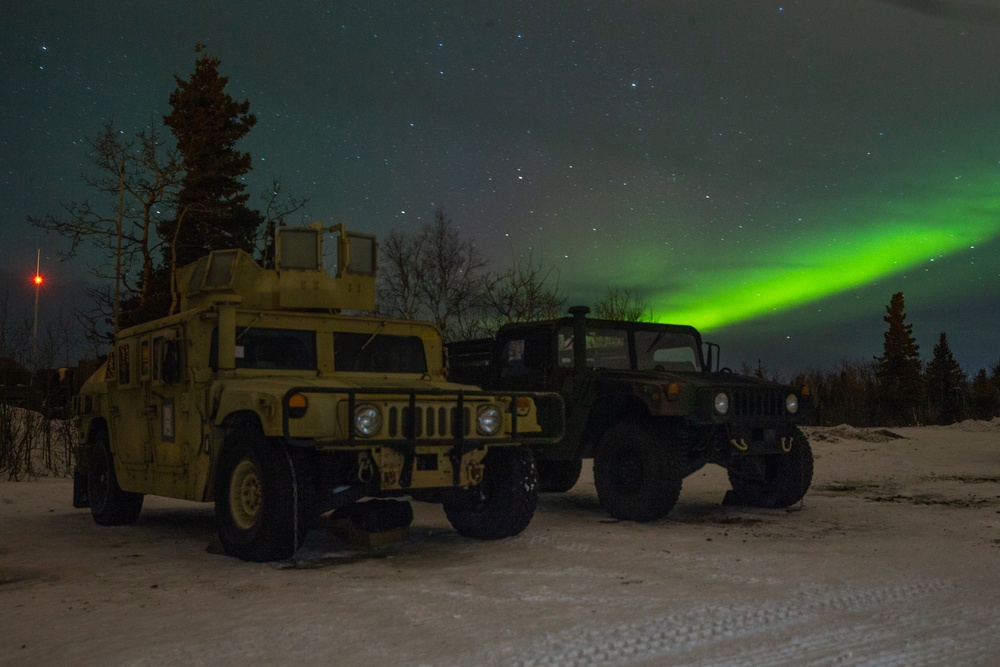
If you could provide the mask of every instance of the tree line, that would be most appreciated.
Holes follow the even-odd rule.
[[[1000,415],[1000,360],[989,369],[981,368],[970,378],[955,358],[945,331],[940,333],[929,360],[923,363],[911,324],[907,323],[903,292],[892,294],[883,319],[887,325],[883,338],[883,354],[870,360],[844,361],[836,368],[823,370],[814,369],[798,373],[791,383],[810,387],[816,406],[814,420],[819,425],[849,424],[861,427],[882,426],[946,425],[967,419],[990,420]],[[768,372],[760,365],[751,370],[744,364],[743,372],[765,377]]]

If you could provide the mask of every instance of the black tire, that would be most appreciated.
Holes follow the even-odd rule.
[[[729,468],[729,479],[733,489],[729,504],[733,504],[767,508],[783,508],[794,504],[802,499],[810,487],[813,474],[813,457],[810,445],[804,434],[797,427],[793,432],[791,450],[785,453],[761,456],[740,467],[733,466]]]
[[[464,536],[482,540],[494,540],[521,534],[529,524],[536,509],[538,497],[538,481],[536,465],[531,450],[523,445],[491,448],[484,459],[484,477],[480,484],[467,491],[460,491],[446,495],[443,501],[444,510],[448,519],[457,532]]]
[[[682,479],[678,456],[647,422],[627,421],[613,425],[601,439],[594,461],[594,483],[602,506],[616,519],[643,522],[654,521],[666,515],[677,503],[682,483]]]
[[[112,454],[109,447],[107,434],[102,432],[95,439],[90,448],[87,472],[87,489],[91,513],[96,523],[105,526],[129,525],[134,523],[140,515],[144,498],[144,494],[125,491],[121,489],[117,480]]]
[[[285,451],[278,446],[269,445],[258,428],[247,425],[237,427],[227,438],[218,462],[215,479],[215,510],[220,541],[227,554],[246,561],[263,562],[285,559],[293,555],[304,538],[295,528],[295,484],[290,461]]]
[[[570,490],[577,482],[580,476],[582,468],[582,460],[550,460],[538,459],[537,464],[539,483],[539,492],[546,493],[561,493]]]

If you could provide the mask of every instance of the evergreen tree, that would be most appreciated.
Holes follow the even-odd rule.
[[[999,361],[991,367],[991,371],[990,378],[994,385],[997,390],[1000,391],[1000,361]]]
[[[164,222],[157,231],[173,251],[164,261],[171,270],[194,261],[211,249],[240,248],[252,253],[262,221],[260,213],[247,207],[248,193],[241,179],[251,168],[251,155],[236,150],[235,145],[256,124],[256,116],[249,113],[249,101],[237,102],[224,90],[229,80],[218,73],[219,59],[202,53],[196,62],[195,70],[188,81],[175,76],[177,87],[170,95],[171,113],[164,117],[164,122],[174,134],[185,170],[174,219]],[[203,52],[199,44],[195,52]]]
[[[967,383],[967,378],[954,357],[947,340],[946,334],[941,332],[938,344],[934,347],[932,360],[928,363],[926,371],[926,383],[929,417],[935,424],[951,424],[964,418],[964,393]]]
[[[903,292],[898,292],[893,295],[884,320],[889,326],[884,335],[884,355],[877,359],[876,375],[885,418],[888,425],[904,425],[918,423],[918,408],[923,400],[922,365],[919,356],[919,348],[912,333],[912,325],[906,323]]]
[[[995,383],[987,373],[986,369],[981,368],[973,380],[971,388],[972,413],[974,418],[984,420],[991,420],[1000,413],[1000,393]]]

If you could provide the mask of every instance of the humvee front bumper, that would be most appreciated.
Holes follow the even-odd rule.
[[[565,432],[565,410],[562,396],[552,392],[496,392],[477,390],[424,390],[407,392],[383,387],[335,388],[303,386],[289,389],[282,400],[282,434],[288,446],[329,451],[369,451],[376,459],[401,472],[388,486],[408,489],[414,481],[414,471],[420,471],[423,462],[428,461],[427,468],[434,469],[429,459],[445,457],[449,472],[448,486],[468,485],[470,464],[474,470],[489,447],[515,445],[542,446],[558,442]],[[493,406],[502,417],[495,433],[485,434],[477,426],[477,410]],[[378,415],[378,427],[372,428],[372,411]]]

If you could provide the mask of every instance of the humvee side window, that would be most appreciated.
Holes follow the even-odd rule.
[[[606,329],[588,329],[586,342],[587,356],[587,368],[629,369],[630,365],[627,332],[622,330]],[[574,336],[572,327],[565,327],[558,333],[558,352],[559,358],[558,365],[564,367],[572,367],[574,362]]]
[[[525,371],[526,364],[525,355],[525,339],[508,340],[504,345],[501,358],[503,363],[501,374],[504,377],[519,375]]]
[[[153,373],[152,378],[154,382],[162,382],[167,385],[177,382],[180,377],[180,365],[179,342],[175,339],[166,339],[158,336],[153,342]]]
[[[126,343],[118,345],[118,385],[128,385],[130,382],[130,345]]]
[[[523,375],[540,371],[545,367],[546,345],[551,339],[546,331],[539,334],[533,334],[526,338],[509,340],[504,344],[501,359],[503,366],[500,374],[505,377]]]
[[[151,365],[150,350],[150,344],[148,340],[144,340],[140,342],[140,380],[148,380],[150,376]]]
[[[236,368],[300,370],[316,370],[316,354],[315,333],[310,331],[260,328],[245,329],[238,327],[236,331]]]
[[[236,327],[236,369],[289,370],[313,370],[317,369],[316,339],[314,331],[285,329]],[[218,368],[218,330],[213,331],[210,363],[213,368]]]
[[[418,336],[397,336],[380,334],[335,332],[333,336],[334,354],[334,370],[341,372],[405,373],[425,373],[427,369],[423,343]]]
[[[637,331],[635,335],[636,355],[639,370],[696,371],[701,370],[696,344],[694,337],[688,334],[659,331]]]

